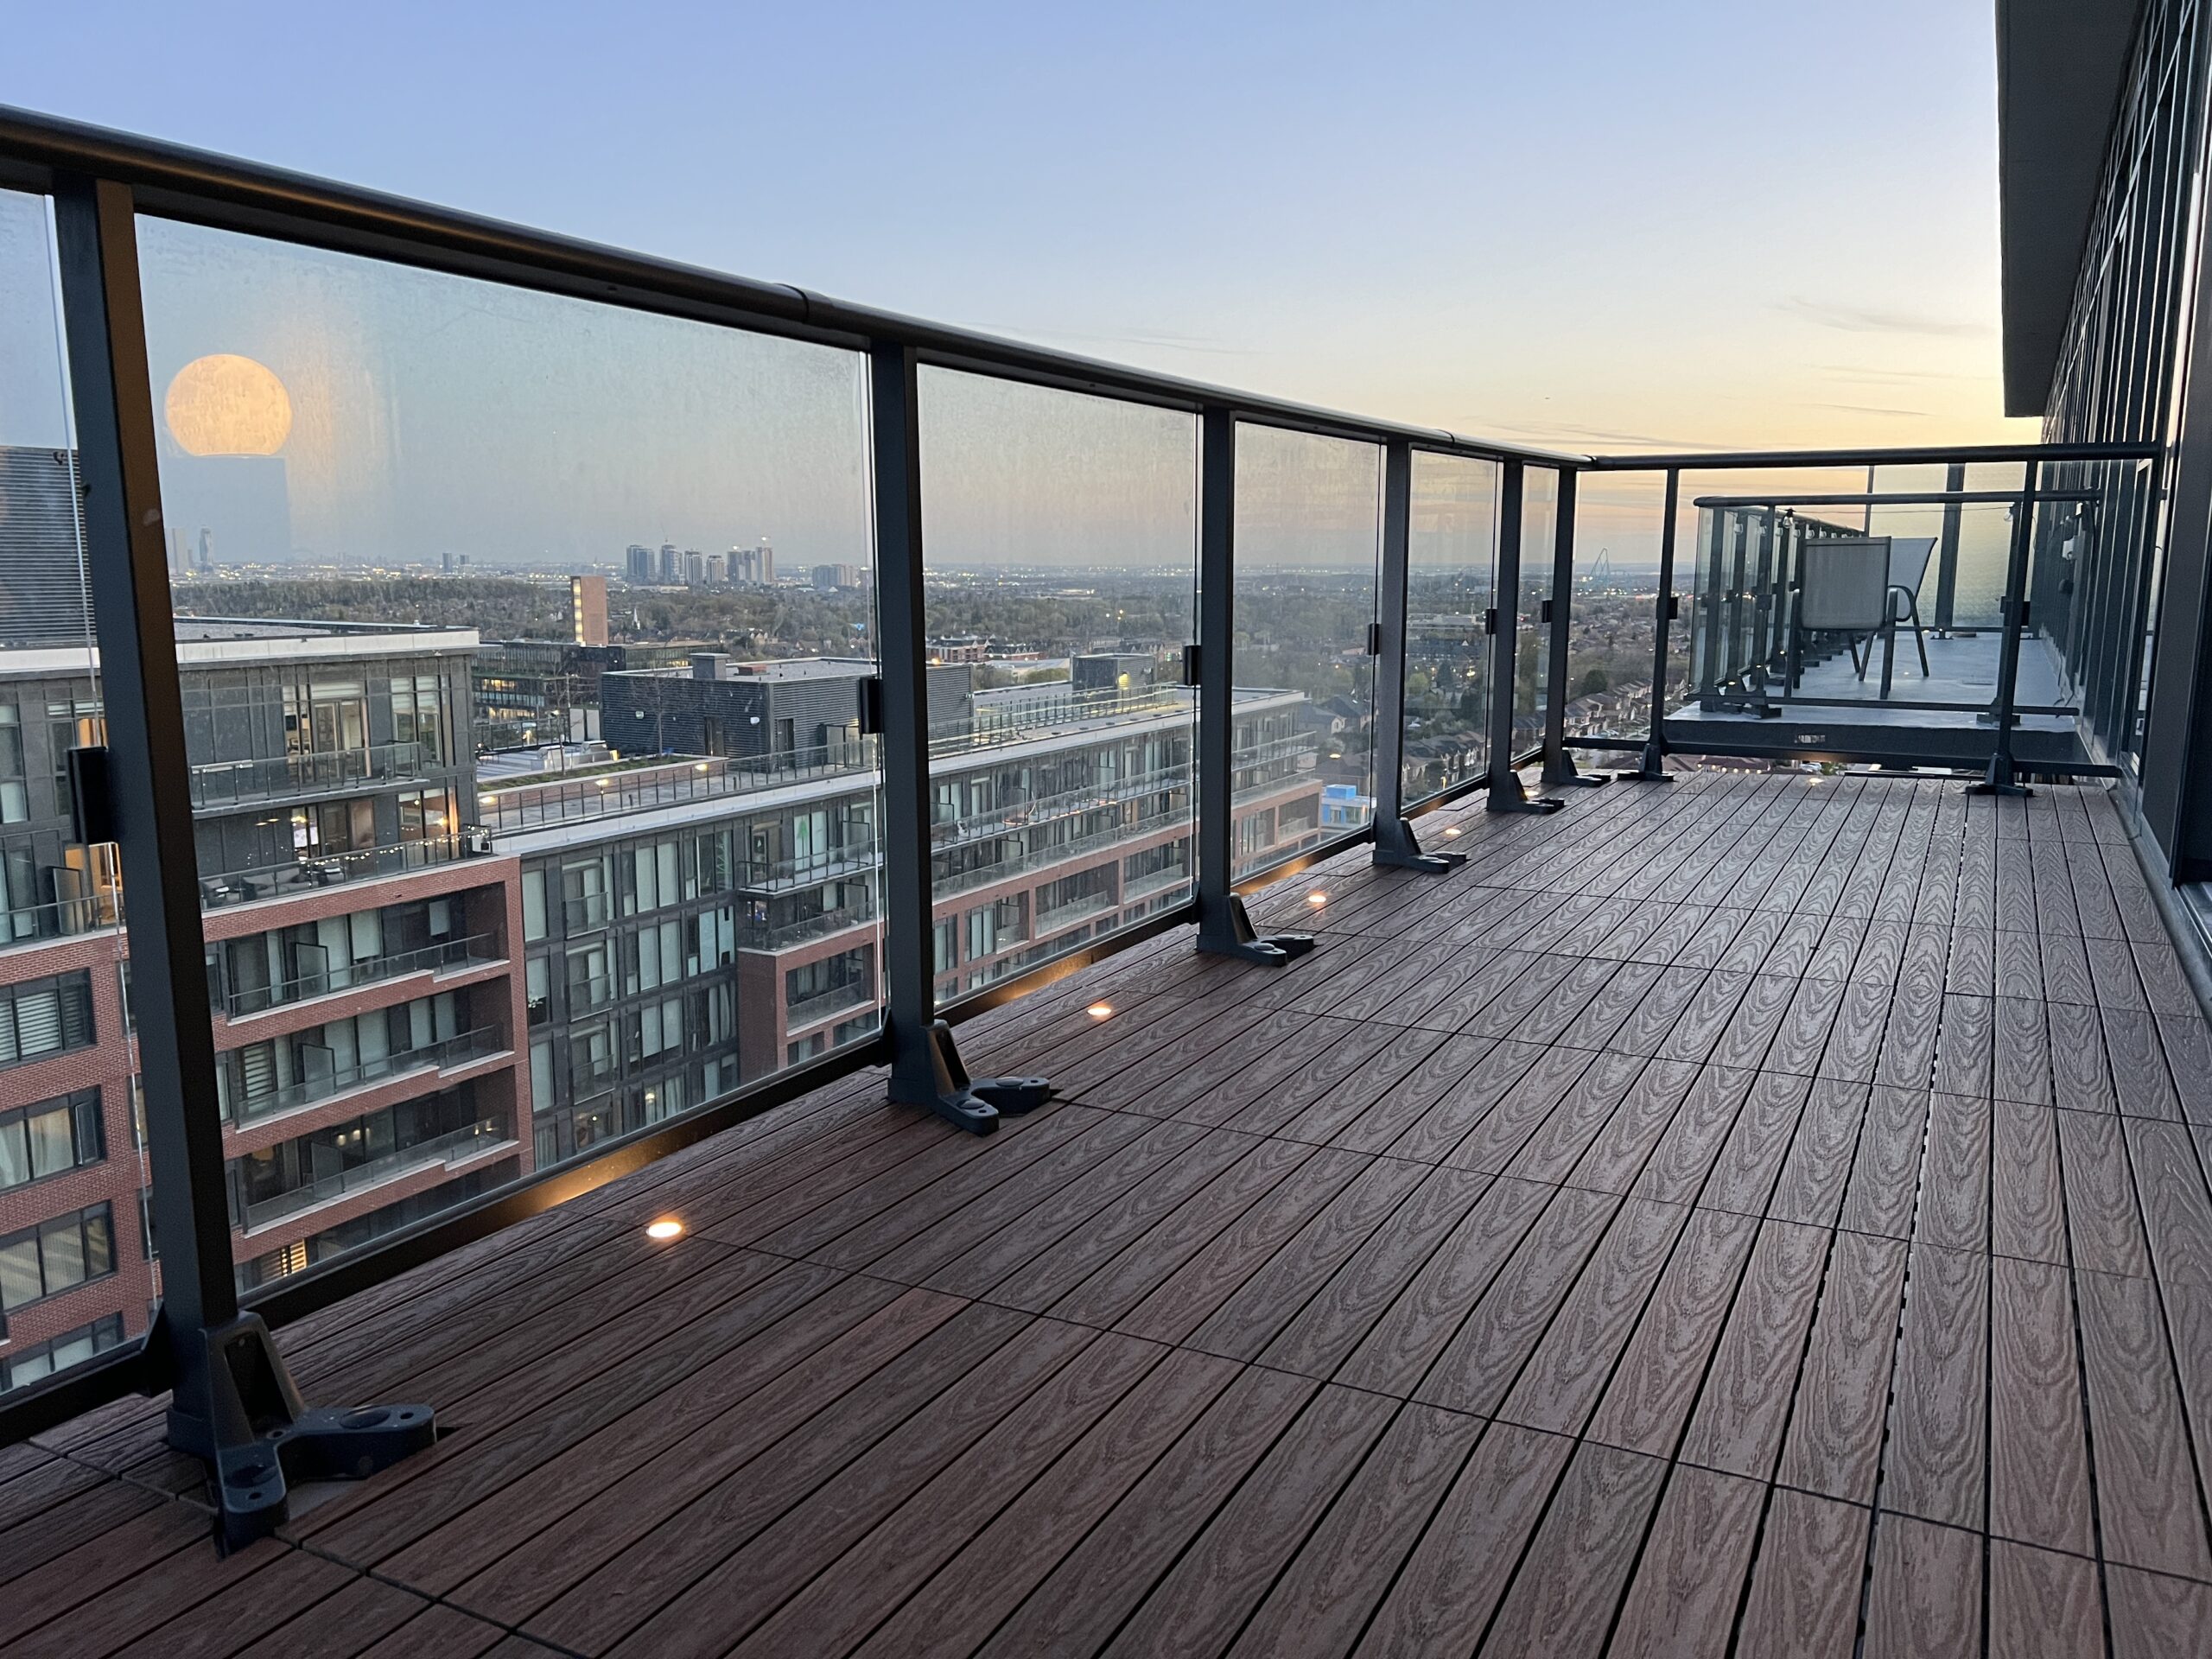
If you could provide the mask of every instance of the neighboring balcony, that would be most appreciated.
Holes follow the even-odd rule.
[[[333,887],[440,867],[489,850],[478,838],[464,836],[404,842],[387,847],[337,851],[306,850],[288,860],[199,878],[203,906],[211,910],[238,904],[302,895]]]
[[[351,749],[201,763],[190,768],[191,793],[194,810],[214,811],[271,800],[299,801],[359,791],[367,785],[416,779],[442,763],[423,745],[413,742],[396,742]]]
[[[367,1195],[418,1173],[437,1169],[451,1171],[513,1147],[517,1143],[505,1117],[488,1116],[457,1130],[318,1176],[276,1196],[254,1202],[239,1201],[240,1230],[248,1236],[311,1210]]]
[[[864,977],[786,1002],[785,1012],[785,1031],[795,1032],[845,1012],[873,1004],[877,1000],[872,977]]]
[[[228,1020],[238,1020],[327,995],[350,992],[416,974],[446,976],[498,966],[505,958],[499,935],[486,932],[433,943],[417,949],[354,960],[340,968],[319,969],[264,986],[215,989],[217,1011]]]
[[[499,1028],[486,1026],[411,1049],[396,1052],[349,1066],[330,1068],[299,1080],[257,1093],[240,1091],[233,1096],[232,1120],[241,1129],[281,1116],[330,1103],[346,1096],[413,1077],[426,1083],[439,1082],[478,1062],[508,1051],[510,1046]]]

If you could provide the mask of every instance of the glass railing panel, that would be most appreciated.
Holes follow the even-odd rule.
[[[1570,753],[1585,770],[1620,766],[1623,752],[1618,747],[1577,748],[1577,737],[1608,740],[1608,744],[1642,743],[1649,734],[1659,553],[1657,531],[1664,481],[1656,475],[1585,474],[1579,480],[1573,586],[1567,601],[1566,698],[1562,723]]]
[[[1244,423],[1236,433],[1233,683],[1235,687],[1232,855],[1235,877],[1248,879],[1366,826],[1373,817],[1374,660],[1367,648],[1376,612],[1382,450],[1378,446]]]
[[[416,1220],[869,1034],[877,1020],[876,760],[858,715],[876,657],[863,362],[855,353],[149,218],[139,244],[206,907],[280,941],[272,964],[308,939],[351,988],[454,964],[449,950],[381,932],[393,905],[437,904],[443,930],[469,944],[455,982],[298,1034],[283,1005],[313,995],[321,971],[276,973],[217,1013],[270,1014],[217,1030],[225,1089],[257,1157],[272,1112],[315,1116],[346,1096],[422,1071],[449,1115],[499,1126],[485,1148],[398,1188]],[[255,1217],[234,1252],[247,1287],[313,1266],[389,1229],[391,1179],[346,1175]],[[832,1028],[794,1039],[786,1015],[828,956],[868,991]],[[490,735],[530,745],[476,756]]]
[[[940,1001],[965,995],[1135,925],[1189,897],[1193,867],[1195,695],[1182,683],[1185,647],[1195,639],[1197,424],[1185,414],[928,368],[920,381],[930,721],[933,974]],[[834,991],[824,989],[817,1018],[838,1012]]]
[[[67,779],[68,749],[103,740],[80,520],[78,455],[59,343],[63,337],[53,215],[45,198],[0,190],[0,1398],[62,1372],[95,1364],[148,1330],[160,1295],[143,1174],[115,847],[76,845]]]
[[[2044,466],[2041,488],[2056,497],[2037,512],[2026,636],[2039,642],[2066,694],[2079,704],[2085,738],[2100,760],[2133,769],[2145,715],[2159,596],[2153,534],[2158,505],[2152,498],[2150,466],[2142,462],[2069,462]],[[2023,671],[2031,666],[2030,647],[2023,645]]]
[[[1493,641],[1485,621],[1494,602],[1497,497],[1502,468],[1495,462],[1416,452],[1413,458],[1408,540],[1402,800],[1411,806],[1483,775],[1487,770]]]
[[[1826,696],[1835,677],[1824,672],[1834,647],[1854,640],[1845,677],[1855,685],[1866,633],[1879,637],[1887,566],[1878,572],[1863,558],[1848,563],[1864,579],[1852,597],[1868,611],[1866,627],[1852,635],[1847,630],[1804,626],[1802,608],[1810,597],[1814,620],[1827,621],[1838,565],[1820,555],[1808,594],[1807,546],[1867,539],[1867,468],[1830,467],[1684,473],[1677,521],[1675,590],[1682,598],[1681,676],[1669,675],[1680,690],[1669,702],[1669,715],[1760,713],[1791,696],[1791,675],[1814,671],[1815,685],[1797,693],[1808,699]]]
[[[1554,468],[1530,466],[1524,468],[1520,545],[1511,753],[1502,765],[1541,746],[1549,707],[1549,677],[1553,651],[1551,607],[1559,504],[1559,474]]]

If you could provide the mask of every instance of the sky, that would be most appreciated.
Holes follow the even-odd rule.
[[[0,101],[155,135],[846,298],[1363,414],[1570,449],[1990,442],[2034,435],[1999,412],[1993,16],[1988,0],[1817,0],[1760,4],[1026,6],[459,5],[161,7],[93,1],[12,16]],[[273,352],[300,416],[284,454],[295,541],[303,552],[381,555],[444,540],[496,555],[613,560],[629,539],[721,545],[771,533],[797,557],[837,557],[865,504],[849,372],[633,318],[582,324],[534,296],[512,303],[270,253],[247,262],[175,230],[146,238],[156,379],[202,351]],[[957,552],[1010,557],[1077,510],[1100,533],[1075,553],[1136,559],[1181,532],[1179,435],[1105,412],[978,394],[938,437],[934,508]],[[31,404],[38,332],[1,213],[0,437]],[[1005,506],[1011,441],[1040,450],[1061,449],[1022,474],[1027,510]],[[552,488],[482,484],[527,454]],[[620,415],[638,447],[584,441]]]

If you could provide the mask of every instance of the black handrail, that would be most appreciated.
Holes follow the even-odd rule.
[[[0,105],[0,183],[46,192],[58,173],[91,175],[130,185],[142,210],[161,216],[621,304],[678,310],[859,348],[874,340],[909,346],[938,366],[974,368],[1073,391],[1089,391],[1185,408],[1226,407],[1240,419],[1371,442],[1406,441],[1425,449],[1487,460],[1524,459],[1554,466],[1584,466],[1586,457],[1371,418],[1185,378],[836,300],[793,285],[765,283],[513,225],[491,218],[20,108]]]

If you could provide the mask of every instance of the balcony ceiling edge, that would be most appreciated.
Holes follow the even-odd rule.
[[[1999,0],[1996,7],[2004,410],[2008,417],[2044,415],[2102,177],[2113,126],[2142,8],[2139,0]]]

